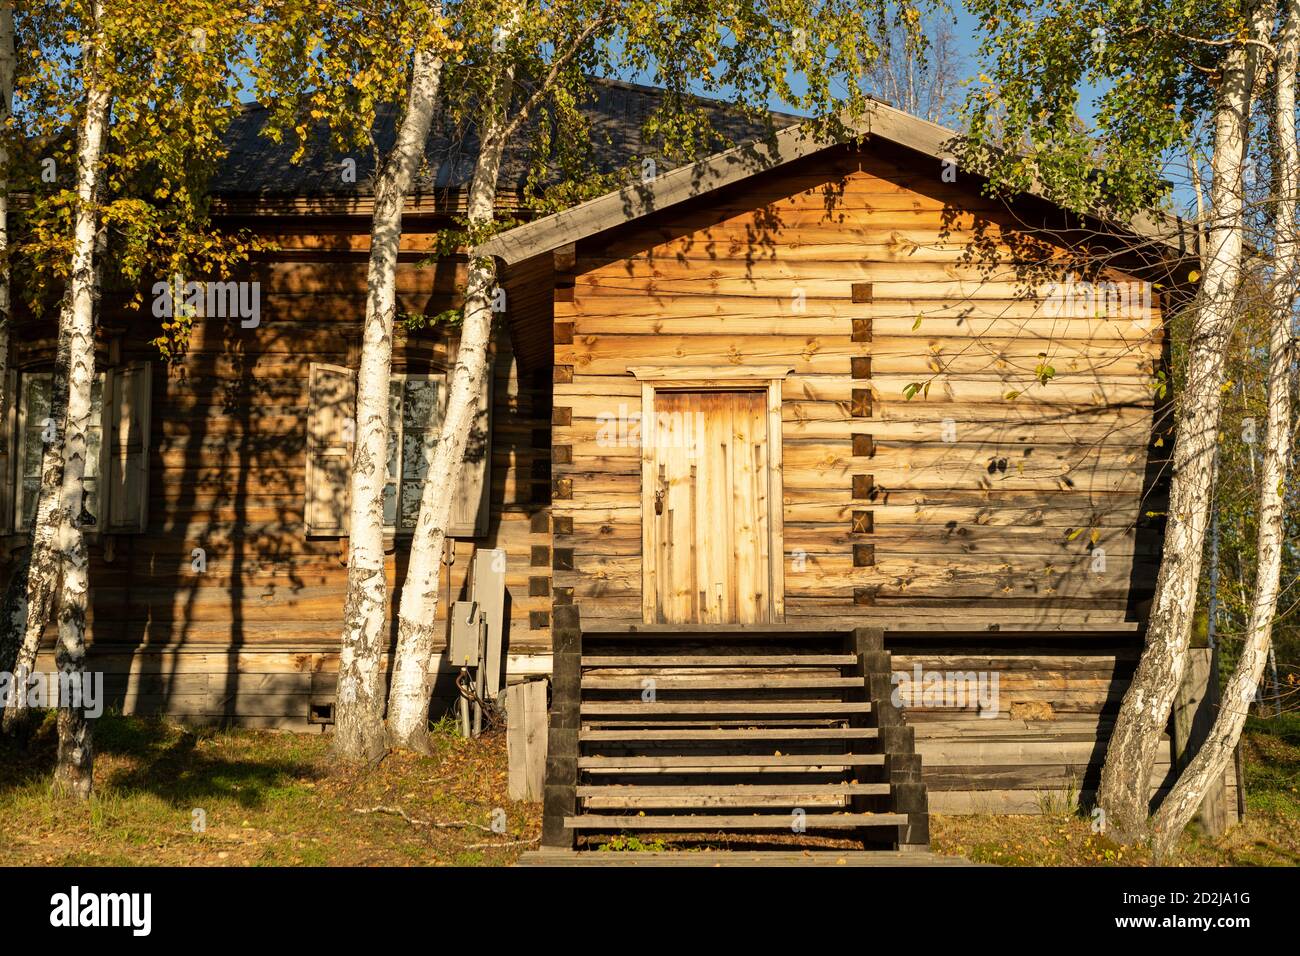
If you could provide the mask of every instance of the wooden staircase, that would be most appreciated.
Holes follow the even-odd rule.
[[[928,849],[928,811],[912,732],[891,702],[890,660],[878,628],[832,629],[785,625],[645,626],[581,629],[576,605],[555,608],[553,689],[542,846],[554,850],[590,849],[620,834],[680,844],[753,850],[761,847],[843,849],[846,844],[887,851]]]

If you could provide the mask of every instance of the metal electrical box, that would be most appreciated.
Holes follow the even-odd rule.
[[[505,607],[505,579],[507,564],[506,552],[502,549],[479,549],[474,555],[472,598],[478,605],[485,622],[486,630],[480,683],[483,696],[490,700],[498,697],[503,677],[502,654]]]
[[[477,602],[469,601],[462,601],[453,603],[450,649],[450,664],[454,667],[460,668],[464,667],[475,668],[479,667],[486,624]]]

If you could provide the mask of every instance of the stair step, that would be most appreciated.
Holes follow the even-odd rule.
[[[584,718],[581,724],[594,730],[620,730],[629,728],[663,730],[674,729],[751,729],[784,730],[823,729],[840,728],[846,719],[853,719],[842,715],[813,716],[783,715],[758,716],[751,714],[742,714],[737,716],[696,715],[668,716],[647,720],[631,720],[625,715],[612,715]]]
[[[628,741],[661,742],[718,741],[760,741],[767,740],[796,741],[827,739],[872,739],[879,736],[876,728],[801,728],[786,728],[738,729],[733,730],[684,728],[679,730],[621,730],[594,730],[584,729],[580,731],[580,740],[587,742],[617,742]]]
[[[902,867],[977,866],[964,858],[937,855],[926,849],[878,850],[810,849],[779,851],[710,850],[706,852],[689,852],[668,850],[661,852],[593,852],[589,849],[569,850],[544,848],[523,853],[518,862],[519,866],[628,868],[701,867],[717,868],[722,867]]]
[[[602,797],[610,798],[720,796],[765,796],[784,797],[825,796],[889,795],[891,786],[886,783],[833,783],[829,784],[769,784],[724,786],[712,785],[661,786],[651,785],[603,785],[581,784],[577,787],[577,796],[585,798]]]
[[[785,787],[783,793],[758,793],[755,786],[714,786],[703,788],[706,793],[686,793],[675,795],[669,791],[689,788],[664,786],[636,787],[618,786],[594,788],[598,793],[581,797],[580,812],[631,812],[644,811],[717,812],[743,813],[803,810],[807,812],[834,812],[855,809],[850,802],[856,797],[871,797],[882,802],[878,809],[888,809],[888,784],[861,785],[885,788],[885,793],[853,794],[839,792],[843,790],[830,785],[827,792],[814,792],[819,785],[814,784],[801,788]]]
[[[593,716],[610,715],[630,716],[679,715],[687,714],[698,715],[726,714],[737,715],[819,714],[854,714],[871,712],[872,706],[870,702],[809,701],[805,702],[792,701],[772,702],[759,701],[695,702],[584,702],[580,704],[580,714]]]
[[[585,756],[577,758],[579,770],[609,771],[639,768],[700,768],[817,767],[879,766],[884,764],[884,754],[784,754],[778,755],[711,755],[671,756]]]
[[[733,816],[703,816],[681,815],[646,816],[619,816],[595,814],[582,814],[565,817],[564,826],[569,829],[593,831],[630,830],[655,831],[681,830],[686,831],[747,830],[791,830],[791,820],[788,814]],[[896,813],[837,813],[833,814],[806,814],[802,821],[808,829],[854,829],[866,826],[899,826],[908,824],[908,815]]]
[[[584,812],[628,812],[673,811],[687,813],[726,812],[735,813],[758,812],[781,812],[790,813],[797,809],[807,812],[834,812],[848,809],[848,797],[802,795],[797,798],[722,794],[706,797],[644,797],[640,798],[594,797],[584,798],[582,808]]]
[[[582,690],[643,690],[645,680],[652,680],[656,690],[719,690],[742,689],[807,689],[862,688],[866,685],[861,677],[846,678],[840,677],[719,677],[665,676],[603,677],[584,675],[581,680]]]
[[[710,656],[701,654],[697,655],[641,655],[635,656],[613,655],[584,655],[581,660],[582,667],[606,666],[611,667],[674,667],[679,666],[702,667],[829,666],[850,666],[857,663],[857,657],[853,655],[821,654],[787,655],[755,655],[749,656],[727,655]]]
[[[864,726],[879,707],[892,712],[888,700],[872,700],[876,674],[862,674],[862,658],[852,651],[854,619],[824,619],[789,624],[727,625],[640,625],[604,621],[584,626],[582,655],[565,677],[580,718],[576,733],[579,755],[565,770],[565,785],[578,803],[567,813],[548,817],[548,827],[562,821],[572,838],[557,842],[591,847],[616,832],[677,833],[672,846],[717,843],[718,835],[769,832],[761,841],[787,843],[781,833],[810,834],[792,844],[825,843],[828,834],[892,845],[904,836],[890,829],[909,826],[924,828],[924,818],[897,812],[886,770],[893,758],[880,750],[882,730]],[[888,674],[888,654],[871,656],[872,664]]]
[[[645,624],[596,623],[586,623],[583,628],[583,637],[601,639],[630,637],[715,639],[719,635],[739,634],[748,637],[783,637],[846,638],[854,629],[853,623],[842,627],[820,622],[779,623],[773,624]]]

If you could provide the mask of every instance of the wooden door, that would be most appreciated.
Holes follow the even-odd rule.
[[[653,580],[645,582],[655,593],[655,620],[664,623],[759,623],[773,620],[771,585],[767,391],[741,391],[658,391],[655,398],[652,503],[645,520],[653,522],[653,534],[645,536],[654,546]]]

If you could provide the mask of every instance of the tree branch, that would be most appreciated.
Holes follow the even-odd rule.
[[[527,118],[531,112],[544,98],[558,74],[585,45],[587,40],[601,27],[609,21],[609,14],[602,14],[591,22],[572,42],[564,54],[554,59],[546,76],[533,92],[516,115],[505,127],[500,134],[503,139],[508,139]]]

